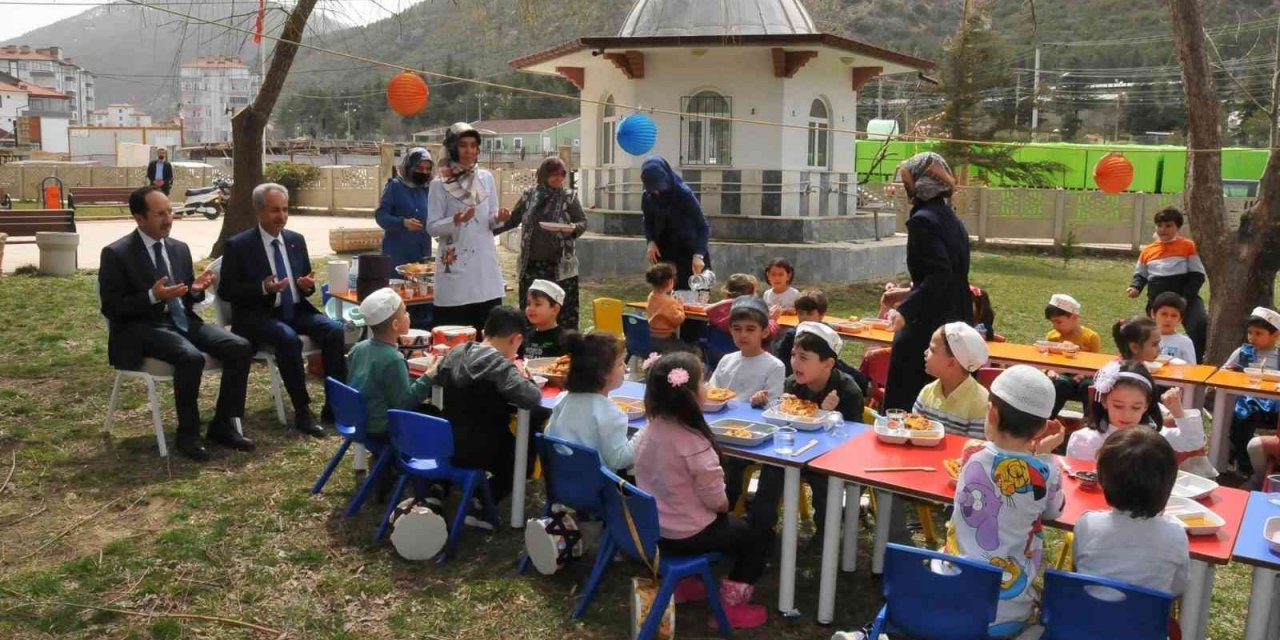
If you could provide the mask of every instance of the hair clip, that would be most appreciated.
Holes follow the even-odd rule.
[[[668,373],[667,380],[672,387],[681,387],[690,381],[689,373],[683,368],[674,368]]]

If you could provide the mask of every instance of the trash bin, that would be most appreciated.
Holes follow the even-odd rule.
[[[55,275],[62,276],[75,274],[77,266],[77,249],[79,241],[78,233],[72,232],[36,232],[36,243],[40,252],[39,267],[39,273],[45,275]]]

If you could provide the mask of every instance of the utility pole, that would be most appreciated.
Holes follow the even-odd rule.
[[[1041,55],[1040,47],[1037,46],[1035,50],[1034,65],[1034,73],[1032,98],[1031,133],[1031,140],[1035,142],[1038,125],[1038,100],[1040,81]]]
[[[351,110],[353,103],[349,101],[344,103],[344,108],[346,117],[347,131],[347,139],[352,141]]]
[[[476,97],[477,101],[477,117],[476,122],[479,122],[483,120],[483,106],[482,101],[483,97],[483,93],[478,93]]]
[[[1014,115],[1014,120],[1013,125],[1015,132],[1019,123],[1020,99],[1020,71],[1015,69],[1015,92]]]
[[[882,116],[882,107],[883,103],[882,94],[882,77],[877,77],[877,114],[876,118],[881,120]]]

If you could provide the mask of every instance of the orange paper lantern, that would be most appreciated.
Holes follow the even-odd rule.
[[[425,81],[419,75],[407,70],[392,79],[387,86],[387,97],[388,103],[392,110],[402,116],[407,117],[413,116],[423,111],[427,106],[429,102],[430,91]]]
[[[1133,165],[1125,157],[1118,153],[1109,153],[1098,162],[1094,169],[1093,176],[1095,184],[1104,192],[1110,194],[1117,194],[1123,192],[1131,185],[1134,175]]]

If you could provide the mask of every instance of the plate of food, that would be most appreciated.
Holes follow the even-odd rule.
[[[931,420],[922,414],[910,413],[903,418],[903,425],[900,429],[891,427],[887,418],[877,419],[874,427],[878,438],[883,442],[891,444],[904,444],[909,443],[917,446],[934,447],[942,443],[945,429],[941,423]]]
[[[873,329],[888,330],[892,329],[892,322],[886,319],[872,318],[874,319],[867,319],[862,321],[865,326]]]
[[[633,397],[621,396],[611,396],[610,399],[617,407],[627,415],[629,421],[637,420],[644,417],[645,413],[644,403],[643,399]]]
[[[1262,371],[1262,378],[1267,381],[1280,382],[1280,370],[1270,369],[1265,369],[1265,367]]]
[[[757,445],[766,440],[771,438],[777,427],[763,423],[733,418],[725,418],[708,423],[710,428],[717,441],[726,444],[748,447]]]
[[[866,325],[859,321],[851,320],[836,319],[828,322],[828,324],[839,332],[853,333],[857,333],[865,329]]]
[[[407,263],[396,267],[396,272],[402,275],[405,279],[416,280],[432,275],[434,271],[434,263]]]
[[[431,332],[419,329],[409,329],[407,333],[398,338],[399,343],[402,348],[406,348],[425,349],[430,347],[431,343]]]
[[[1184,471],[1179,471],[1172,492],[1173,496],[1195,500],[1206,497],[1219,487],[1218,482]]]
[[[1227,523],[1223,518],[1195,500],[1175,496],[1170,498],[1162,515],[1170,517],[1184,527],[1189,535],[1214,535]]]
[[[571,232],[576,231],[575,225],[566,223],[544,222],[539,222],[539,226],[544,230],[555,232]]]
[[[727,404],[727,402],[735,397],[736,393],[731,390],[726,388],[708,387],[707,392],[707,400],[702,404],[702,412],[717,412],[723,410]]]
[[[799,398],[789,394],[784,394],[782,398],[763,413],[763,417],[770,423],[781,426],[792,426],[799,430],[813,431],[821,429],[830,412],[821,410],[817,403]]]
[[[570,356],[565,355],[555,358],[530,358],[526,363],[526,369],[530,374],[543,376],[548,379],[549,383],[562,387],[569,371],[570,361]]]

